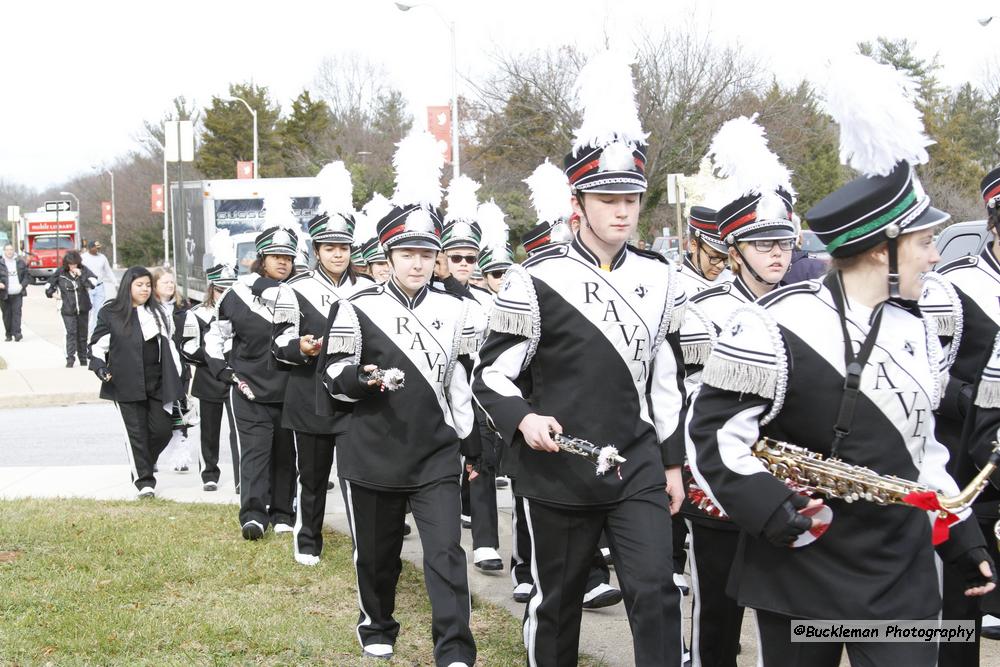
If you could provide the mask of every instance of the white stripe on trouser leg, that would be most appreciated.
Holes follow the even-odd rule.
[[[523,637],[530,667],[536,667],[537,661],[535,654],[535,649],[538,623],[537,618],[537,610],[543,600],[543,592],[539,578],[537,561],[538,549],[530,514],[530,505],[528,499],[524,497],[523,502],[526,523],[532,545],[531,564],[531,570],[534,583],[534,592],[528,603],[527,616],[523,632]]]
[[[300,554],[299,545],[299,535],[303,524],[302,515],[302,485],[301,480],[302,474],[300,462],[299,447],[297,436],[297,431],[292,430],[295,453],[297,477],[296,496],[296,513],[295,522],[293,530],[293,552],[296,557]]]
[[[237,491],[241,491],[241,468],[242,446],[240,434],[235,412],[235,401],[233,395],[235,387],[231,385],[229,399],[229,403],[232,419],[231,430],[235,431],[235,437],[237,449],[237,468],[240,472],[235,481],[235,487]]]
[[[130,467],[131,478],[134,485],[138,478],[138,473],[133,454],[132,447],[131,438],[118,402],[114,400],[115,407],[119,414],[121,424],[124,431],[126,448],[127,459]]]
[[[355,569],[356,579],[356,584],[359,608],[364,616],[364,618],[356,627],[356,633],[360,645],[364,648],[364,643],[360,634],[360,628],[371,624],[371,617],[365,608],[362,599],[360,584],[360,580],[357,567],[359,553],[358,548],[358,542],[353,502],[351,483],[345,480],[344,482],[346,490],[346,500],[353,543],[353,561]]]
[[[516,588],[519,584],[516,574],[516,570],[517,566],[522,565],[524,561],[519,552],[517,537],[518,530],[517,511],[517,505],[518,501],[516,497],[513,500],[514,505],[512,513],[512,525],[511,548],[512,556],[515,562],[514,566],[510,568],[510,574],[513,585]]]
[[[684,519],[688,529],[689,541],[689,551],[688,556],[691,572],[691,591],[693,599],[692,620],[692,640],[691,653],[692,667],[701,667],[700,652],[700,626],[701,598],[700,583],[697,566],[695,540],[693,532],[693,525],[690,520]]]

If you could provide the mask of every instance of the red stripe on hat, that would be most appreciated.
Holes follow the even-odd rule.
[[[729,235],[729,233],[738,229],[742,226],[750,222],[756,221],[756,212],[754,211],[744,215],[732,222],[724,225],[720,231],[720,235],[724,238]]]
[[[550,235],[545,235],[541,237],[524,245],[525,251],[527,252],[531,252],[537,248],[549,243],[551,239]]]
[[[1000,196],[1000,185],[998,185],[990,191],[988,191],[984,198],[984,201],[988,202],[995,197]]]
[[[634,161],[635,165],[639,170],[640,171],[644,171],[644,169],[645,161],[640,157],[634,157]]]
[[[389,239],[393,236],[400,232],[405,230],[405,224],[401,224],[386,230],[380,235],[379,239],[381,243],[385,243],[387,239]]]
[[[599,159],[595,159],[583,165],[575,171],[570,175],[570,181],[574,182],[579,179],[582,175],[591,169],[595,167],[599,166]]]

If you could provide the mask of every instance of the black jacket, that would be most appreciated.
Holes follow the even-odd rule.
[[[179,349],[183,360],[195,368],[191,388],[191,394],[200,399],[220,403],[224,402],[229,393],[230,385],[213,376],[207,365],[204,347],[204,337],[212,323],[217,317],[217,310],[203,305],[184,311],[185,320],[179,329],[181,342]]]
[[[62,299],[61,311],[62,315],[74,315],[88,313],[91,309],[91,303],[88,290],[96,287],[98,280],[94,273],[85,266],[79,265],[80,274],[74,278],[64,267],[60,267],[50,278],[45,293],[48,298],[52,298],[57,288]]]
[[[155,370],[143,364],[143,348],[145,344],[135,308],[127,324],[111,314],[109,308],[113,301],[99,311],[94,332],[91,338],[89,368],[95,372],[106,367],[112,374],[111,381],[101,383],[100,398],[120,402],[142,401],[152,397],[160,400],[165,404],[171,404],[185,395],[180,378],[180,370],[174,360],[173,339],[158,335],[154,338],[159,346],[158,363],[161,379],[158,387],[150,387],[146,377]]]
[[[22,258],[16,256],[16,279],[22,286],[21,295],[26,294],[27,288],[30,282],[30,278],[26,264]],[[0,281],[4,286],[0,291],[0,300],[6,300],[8,297],[8,290],[6,287],[11,282],[6,263],[2,257],[0,257]]]

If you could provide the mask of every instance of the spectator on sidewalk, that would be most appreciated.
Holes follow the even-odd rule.
[[[114,401],[123,421],[129,442],[127,449],[132,478],[140,498],[154,497],[155,493],[154,464],[171,438],[173,406],[185,394],[180,377],[180,358],[173,339],[174,329],[172,319],[166,315],[152,294],[152,279],[149,271],[142,267],[131,267],[124,275],[116,297],[101,309],[91,343],[90,367],[102,382],[100,393],[102,399]]]
[[[89,243],[87,252],[82,255],[82,263],[97,277],[97,285],[88,291],[92,307],[88,321],[88,339],[92,334],[95,328],[97,314],[105,302],[107,293],[115,293],[117,282],[109,262],[104,254],[100,252],[102,244],[96,240]]]
[[[13,245],[8,243],[3,246],[3,256],[0,262],[0,306],[5,332],[5,342],[22,340],[21,320],[23,299],[30,280],[26,264],[22,258],[16,256]]]
[[[87,343],[87,326],[91,305],[88,291],[97,283],[97,278],[82,262],[80,254],[77,250],[69,250],[63,257],[62,265],[50,278],[45,293],[48,298],[52,298],[56,293],[62,302],[61,312],[66,330],[66,342],[67,368],[73,367],[76,355],[83,367],[88,362]]]

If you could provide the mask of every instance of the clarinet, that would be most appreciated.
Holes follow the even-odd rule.
[[[619,468],[627,459],[619,455],[617,448],[610,445],[598,446],[583,439],[561,434],[552,434],[552,438],[558,447],[563,451],[584,457],[596,466],[596,475],[601,476],[610,470]]]
[[[237,389],[248,401],[255,401],[255,395],[249,385],[243,380],[237,376],[234,371],[231,377]]]

